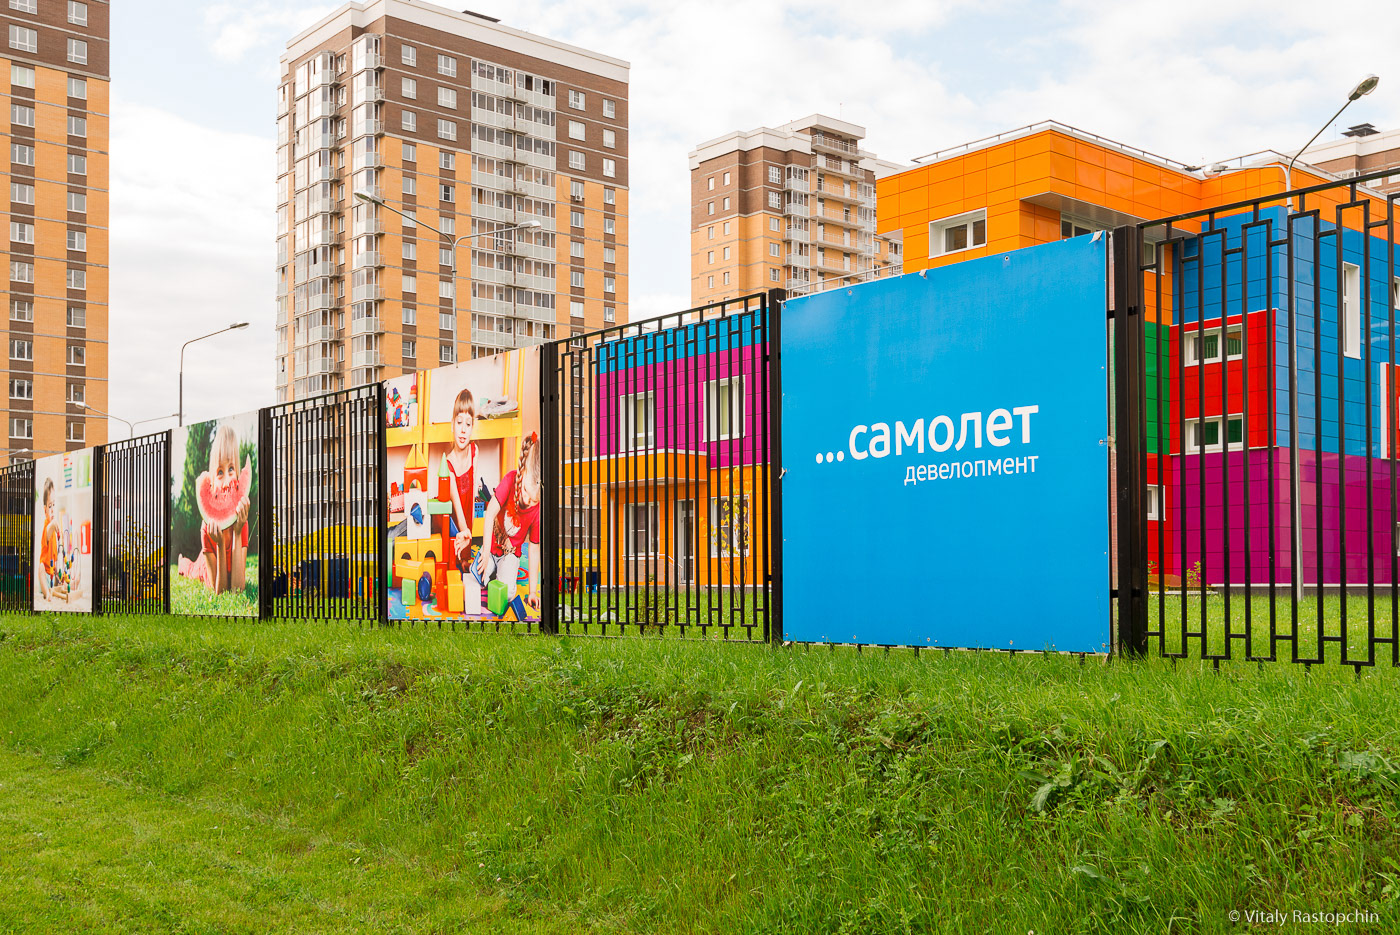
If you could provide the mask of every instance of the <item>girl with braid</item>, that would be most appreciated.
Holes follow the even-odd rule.
[[[528,564],[529,586],[525,601],[532,610],[538,611],[539,603],[541,562],[539,555],[539,510],[541,495],[539,439],[537,433],[532,433],[523,440],[517,469],[506,474],[496,488],[484,514],[484,528],[489,539],[478,552],[474,573],[483,588],[492,580],[500,580],[505,584],[512,599],[517,595],[517,580],[526,539],[533,545]]]

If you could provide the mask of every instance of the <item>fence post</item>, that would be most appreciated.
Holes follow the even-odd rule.
[[[540,629],[543,634],[558,634],[559,600],[559,506],[561,501],[559,460],[560,446],[558,343],[541,344],[539,356],[540,398],[540,464],[541,468],[540,549],[541,572]]]
[[[276,467],[274,463],[271,424],[271,408],[260,408],[258,412],[257,473],[259,483],[258,522],[258,594],[259,620],[266,620],[272,617],[272,590],[267,571],[273,564],[273,525],[272,520],[273,486],[276,482]]]
[[[769,560],[770,576],[769,613],[770,627],[768,638],[772,645],[781,645],[784,640],[783,609],[783,552],[782,485],[783,463],[782,429],[781,334],[781,317],[786,290],[774,289],[767,293],[767,353],[769,374],[768,429],[770,485],[768,506],[770,530],[769,543],[771,554]]]
[[[107,582],[107,573],[105,557],[107,536],[105,528],[109,513],[105,499],[105,485],[103,480],[106,445],[99,445],[92,448],[92,498],[93,506],[91,551],[92,577],[92,615],[102,615],[103,596]]]
[[[377,619],[380,626],[389,626],[389,613],[391,574],[393,558],[388,523],[388,491],[389,475],[387,467],[387,390],[385,380],[377,383],[375,410],[376,459],[375,482],[377,488],[375,498],[375,513],[370,527],[376,531],[377,560],[375,573],[374,592],[377,598]]]
[[[1142,231],[1132,225],[1115,228],[1111,240],[1112,305],[1110,312],[1114,328],[1114,454],[1116,467],[1117,547],[1116,591],[1117,595],[1117,651],[1126,656],[1143,656],[1148,649],[1147,538],[1143,444],[1145,433],[1145,342],[1141,280]]]
[[[171,540],[171,528],[173,520],[171,452],[173,440],[173,430],[167,430],[164,434],[164,448],[163,457],[164,471],[163,496],[165,501],[162,513],[164,520],[162,536],[161,566],[160,570],[163,613],[168,616],[171,612],[171,562],[170,558]]]

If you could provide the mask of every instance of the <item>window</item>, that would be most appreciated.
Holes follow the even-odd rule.
[[[773,257],[779,257],[781,253],[779,244],[775,243],[769,243],[769,255]]]
[[[723,174],[723,185],[728,186],[731,182],[731,173],[726,170]]]
[[[715,261],[715,253],[712,249],[707,252],[707,264],[713,265]]]
[[[584,215],[582,211],[576,210],[571,210],[570,215],[570,221],[571,227],[576,227],[580,228],[584,226]]]
[[[12,242],[24,244],[34,244],[34,225],[26,222],[12,221],[10,225],[10,238]]]
[[[608,246],[604,246],[604,264],[616,264],[616,251],[614,247]]]
[[[67,363],[72,366],[85,366],[85,347],[81,345],[68,345],[67,350]]]
[[[416,309],[411,306],[405,306],[402,311],[402,323],[405,325],[416,325]],[[410,352],[405,351],[406,356],[412,356]]]
[[[444,170],[455,170],[455,154],[450,152],[440,152],[440,168]]]
[[[584,302],[580,300],[570,300],[570,313],[572,318],[584,318]]]
[[[455,186],[443,183],[440,187],[440,201],[450,203],[455,202]]]
[[[67,249],[72,251],[86,252],[86,232],[78,230],[67,230]]]
[[[571,120],[568,123],[568,135],[570,139],[581,140],[586,140],[585,124],[581,121]]]
[[[731,259],[731,247],[727,246],[723,248],[723,259],[727,260]]]
[[[940,256],[979,246],[984,246],[986,242],[986,214],[985,209],[929,223],[929,257]]]
[[[723,273],[723,285],[730,285],[730,273],[727,271]]]
[[[655,392],[649,390],[644,392],[623,395],[620,399],[620,443],[622,451],[634,451],[652,447],[655,443]]]
[[[31,67],[14,63],[11,69],[11,86],[32,89],[36,88],[35,79],[35,70]]]
[[[604,232],[606,234],[615,234],[615,219],[610,217],[605,217],[603,222]]]
[[[1213,417],[1188,419],[1186,423],[1186,446],[1184,454],[1192,454],[1222,450],[1221,432],[1222,417]],[[1229,416],[1227,430],[1229,447],[1236,449],[1243,447],[1243,418],[1239,416]]]
[[[770,281],[775,283],[780,281],[780,274],[778,268],[770,268],[769,273],[769,277]]]
[[[404,195],[416,195],[416,178],[412,176],[404,176],[402,186]]]
[[[1342,320],[1343,352],[1345,356],[1360,359],[1362,348],[1360,265],[1343,262],[1342,291]]]
[[[768,192],[768,206],[771,208],[781,208],[782,204],[781,194],[777,192]]]
[[[33,305],[31,301],[27,300],[12,300],[11,319],[18,321],[33,321]]]
[[[570,108],[578,110],[584,110],[586,105],[586,96],[584,92],[576,90],[570,90],[568,93],[568,103]]]
[[[67,91],[69,98],[82,99],[87,99],[87,82],[85,78],[73,77],[69,77]]]
[[[9,4],[10,8],[24,13],[37,14],[38,10],[37,0],[10,0]]]
[[[440,119],[437,122],[437,134],[439,138],[454,141],[457,139],[457,124],[452,121]]]
[[[68,268],[66,276],[66,280],[67,288],[71,290],[86,290],[86,271],[82,269],[78,269]]]
[[[711,201],[707,203],[708,214],[712,216],[715,214],[715,202]]]
[[[78,306],[71,306],[67,308],[67,326],[71,328],[86,328],[86,311],[84,307]]]
[[[34,268],[32,263],[26,261],[12,260],[10,264],[10,278],[12,282],[34,283]]]
[[[67,157],[67,170],[69,174],[86,175],[86,157],[83,155],[70,153]]]
[[[604,148],[616,148],[616,132],[611,129],[604,129],[602,132],[602,140]]]
[[[654,502],[625,504],[625,545],[628,556],[655,555],[659,550],[660,537],[659,516],[659,505]]]
[[[401,64],[409,66],[416,67],[417,61],[417,48],[409,45],[403,45],[401,48]]]
[[[32,439],[32,420],[25,418],[16,418],[12,417],[10,420],[10,438]]]
[[[605,277],[603,292],[609,294],[614,294],[616,291],[616,281],[615,277]]]
[[[70,192],[67,193],[67,211],[77,213],[86,213],[86,194],[81,192]]]
[[[744,437],[743,391],[744,387],[742,375],[708,381],[705,386],[704,407],[704,441],[710,442]]]
[[[611,178],[616,176],[616,160],[611,158],[603,158],[602,163],[602,172],[605,177]]]
[[[83,384],[79,383],[69,383],[67,386],[67,402],[72,403],[85,402],[85,388]]]
[[[404,161],[416,162],[416,145],[411,143],[404,143],[402,147],[402,157]]]
[[[730,198],[726,196],[723,199],[723,210],[728,211],[730,208]]]
[[[571,169],[584,170],[586,167],[586,159],[585,154],[579,151],[570,150],[568,156],[568,163]]]
[[[715,286],[715,278],[713,275],[709,275],[707,281],[707,288],[713,289]]]
[[[33,53],[38,51],[38,34],[36,30],[12,24],[9,29],[9,42],[10,48],[20,51]]]
[[[456,109],[457,105],[457,90],[445,87],[439,87],[437,97],[439,106],[448,109]]]
[[[416,79],[408,77],[403,77],[401,81],[401,96],[407,99],[416,99]]]
[[[401,128],[406,131],[412,132],[416,132],[416,113],[407,110],[403,110],[401,116]]]
[[[715,225],[709,225],[707,229],[707,239],[712,240],[715,238]]]
[[[29,106],[16,103],[12,105],[12,121],[13,125],[33,128],[35,125],[34,108]]]
[[[1150,521],[1161,520],[1161,514],[1162,488],[1156,485],[1151,485],[1146,488],[1147,519]]]
[[[454,314],[450,312],[439,312],[439,330],[446,332],[454,332],[456,327],[456,322]],[[442,284],[450,287],[451,283]]]
[[[453,250],[449,247],[441,247],[439,250],[439,265],[450,267],[454,266]]]
[[[72,115],[67,116],[67,131],[69,136],[86,137],[87,135],[86,118]]]
[[[614,322],[616,315],[615,308],[610,306],[604,306],[604,321],[610,323]]]
[[[616,205],[616,190],[605,186],[603,193],[603,201],[605,205]]]
[[[584,245],[582,241],[578,240],[570,240],[570,253],[571,257],[579,258],[583,258],[584,254]]]
[[[585,196],[585,187],[583,182],[579,180],[571,180],[570,186],[571,198],[575,200],[583,200]]]
[[[67,430],[66,441],[80,443],[84,441],[84,424],[79,421],[69,421],[67,424]]]
[[[714,191],[715,187],[715,178],[712,176],[707,178],[707,184],[708,190]]]
[[[731,233],[731,222],[725,221],[722,226],[722,233],[727,236]]]
[[[13,378],[9,381],[10,387],[10,397],[13,399],[33,399],[33,384],[31,380],[25,379],[17,379]]]
[[[612,120],[616,118],[616,101],[604,98],[602,102],[603,116]]]
[[[711,498],[709,502],[709,550],[711,558],[731,558],[749,555],[750,540],[748,497],[743,495],[736,497],[725,497]]]
[[[776,166],[768,166],[768,180],[770,184],[781,184],[782,180],[782,172],[780,167]]]
[[[34,205],[34,186],[26,183],[12,182],[11,187],[11,200],[16,203]]]
[[[30,166],[34,166],[34,147],[21,143],[12,143],[12,163],[17,165]]]
[[[581,270],[571,270],[571,288],[576,288],[580,289],[584,288],[584,272]]]
[[[451,363],[455,362],[455,348],[453,344],[449,343],[442,343],[439,348],[439,357],[440,363]]]
[[[77,64],[87,64],[88,60],[88,42],[70,37],[67,41],[67,61]]]
[[[404,260],[412,261],[416,259],[416,243],[411,241],[405,241],[402,246],[402,256]]]
[[[1206,329],[1202,332],[1192,330],[1189,323],[1182,326],[1186,329],[1185,340],[1185,354],[1184,365],[1189,366],[1205,363],[1216,363],[1220,361],[1220,328]],[[1226,337],[1226,349],[1228,359],[1240,359],[1243,355],[1242,330],[1240,326],[1233,326],[1228,329]]]
[[[67,5],[68,11],[68,22],[75,25],[84,26],[88,26],[88,11],[87,4],[76,0],[69,0]]]
[[[402,276],[402,283],[401,288],[403,292],[416,293],[416,275],[410,274],[406,274]]]
[[[453,57],[440,54],[437,57],[437,69],[439,74],[451,77],[455,77],[457,73],[457,60]]]
[[[33,346],[31,341],[19,339],[12,339],[10,343],[10,353],[11,359],[20,360],[33,360]]]
[[[404,357],[409,358],[416,357],[416,341],[412,339],[404,339],[402,343],[402,352]]]

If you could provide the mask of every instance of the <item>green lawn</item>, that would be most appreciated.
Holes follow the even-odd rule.
[[[1366,594],[1324,595],[1320,603],[1316,594],[1305,594],[1295,610],[1287,585],[1277,588],[1272,602],[1265,586],[1247,599],[1240,594],[1225,595],[1207,591],[1203,600],[1201,593],[1149,595],[1150,645],[1151,652],[1182,653],[1199,659],[1203,652],[1222,656],[1228,649],[1232,658],[1271,657],[1289,664],[1295,658],[1329,664],[1364,663],[1370,658],[1370,636],[1389,637],[1397,633],[1388,586],[1378,588],[1374,600],[1374,617]],[[1378,643],[1373,662],[1392,665],[1392,646]]]
[[[248,556],[246,570],[247,583],[242,591],[225,591],[217,594],[198,581],[182,576],[174,569],[169,569],[170,583],[171,609],[184,614],[218,616],[258,616],[258,560],[257,556]]]
[[[0,931],[821,932],[1217,932],[1279,929],[1231,924],[1231,910],[1374,911],[1376,922],[1288,930],[1389,932],[1400,925],[1400,671],[1236,665],[977,653],[863,652],[649,639],[590,640],[307,623],[148,618],[0,617]]]

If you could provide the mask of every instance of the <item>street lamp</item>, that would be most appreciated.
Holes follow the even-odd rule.
[[[1350,104],[1372,92],[1377,86],[1380,80],[1378,76],[1371,74],[1363,78],[1349,93],[1347,99],[1333,116],[1323,124],[1303,148],[1298,151],[1289,161],[1285,168],[1285,193],[1291,189],[1291,169],[1298,159],[1312,144],[1325,129],[1333,123]],[[1292,200],[1290,194],[1287,199],[1289,212],[1292,210]]]
[[[124,423],[128,429],[128,438],[134,437],[134,425],[130,421],[101,410],[80,401],[76,401],[72,404],[80,409]]]
[[[23,449],[12,450],[8,452],[9,463],[12,465],[15,464],[17,456],[27,454],[31,456],[29,460],[33,460],[34,451],[30,448],[21,448]]]
[[[185,350],[190,344],[230,331],[242,329],[248,327],[249,323],[245,321],[234,323],[223,329],[191,339],[183,344],[180,352],[178,410],[176,416],[178,420],[178,425],[183,426],[183,361]]]
[[[522,223],[492,231],[484,231],[460,235],[451,241],[451,264],[450,269],[452,288],[452,307],[454,326],[458,316],[457,300],[456,249],[463,241],[482,236],[493,236],[520,230],[535,230],[543,227],[539,220],[530,220]],[[438,234],[444,240],[448,239],[448,235],[436,228],[389,205],[381,198],[364,191],[355,191],[355,197],[367,203],[382,207]]]

